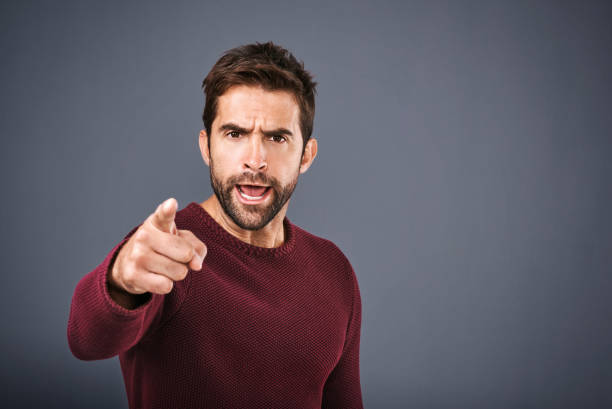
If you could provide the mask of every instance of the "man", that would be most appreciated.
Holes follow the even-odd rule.
[[[345,255],[330,241],[316,236],[291,223],[285,215],[300,173],[306,172],[317,154],[317,141],[312,136],[316,82],[290,52],[272,43],[256,43],[228,50],[217,62],[202,83],[206,96],[199,146],[204,160],[209,167],[213,195],[200,204],[192,202],[177,213],[178,203],[172,197],[161,204],[144,222],[133,228],[96,268],[80,280],[73,296],[68,325],[68,340],[72,353],[81,360],[93,360],[119,356],[130,408],[259,408],[264,409],[362,408],[359,368],[361,301],[356,275]]]

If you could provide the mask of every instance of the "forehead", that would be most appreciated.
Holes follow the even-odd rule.
[[[230,88],[217,99],[217,111],[213,127],[230,121],[246,126],[260,124],[267,129],[281,126],[297,130],[299,123],[299,107],[292,93],[282,90],[269,91],[257,86],[238,85]]]

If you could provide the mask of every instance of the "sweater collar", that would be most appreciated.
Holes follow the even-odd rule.
[[[290,221],[287,216],[284,217],[283,224],[285,231],[285,240],[281,246],[273,248],[260,247],[245,242],[232,235],[227,231],[199,204],[195,202],[190,202],[186,208],[199,222],[197,225],[202,231],[204,237],[212,232],[215,232],[215,238],[230,247],[235,248],[250,255],[265,257],[279,257],[290,254],[294,249],[296,240],[295,235],[296,232],[295,227]],[[207,228],[210,231],[206,232]]]

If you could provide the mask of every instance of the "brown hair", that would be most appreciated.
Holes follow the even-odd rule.
[[[206,95],[204,111],[202,117],[210,146],[211,127],[217,112],[217,99],[233,85],[251,85],[260,86],[269,91],[280,90],[285,90],[293,93],[300,110],[300,125],[303,141],[302,153],[312,133],[315,108],[315,96],[317,83],[312,80],[312,75],[304,69],[303,62],[299,61],[287,50],[271,42],[262,43],[258,42],[237,47],[226,51],[216,63],[203,81],[202,87]]]

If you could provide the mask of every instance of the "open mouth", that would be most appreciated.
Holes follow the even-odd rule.
[[[241,198],[243,202],[250,203],[256,203],[261,202],[267,198],[271,190],[270,186],[239,185],[236,185],[236,189],[240,198]]]

